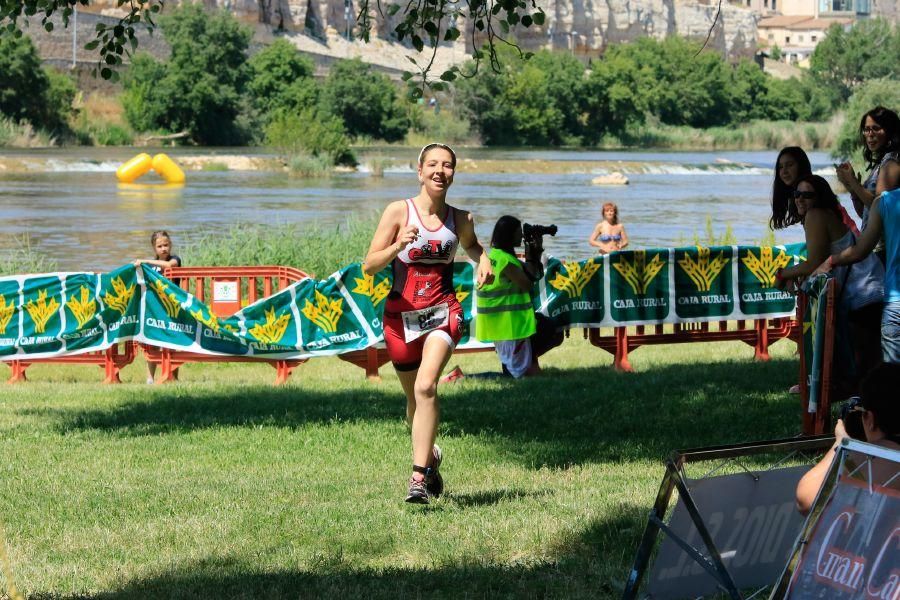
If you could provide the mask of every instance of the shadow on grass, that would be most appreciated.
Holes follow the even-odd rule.
[[[470,494],[456,494],[451,491],[446,494],[447,499],[459,507],[473,507],[493,505],[503,501],[550,496],[554,493],[550,490],[532,491],[527,491],[519,489],[502,489]]]
[[[795,361],[773,360],[765,363],[744,361],[673,365],[638,373],[617,373],[607,368],[547,369],[542,376],[523,380],[467,381],[440,387],[443,410],[441,436],[477,436],[486,439],[511,460],[524,465],[562,467],[591,461],[658,460],[675,449],[789,436],[799,432],[799,400],[786,392],[796,376]],[[394,387],[362,385],[358,389],[334,391],[268,387],[172,388],[164,393],[141,395],[108,409],[81,411],[42,408],[41,414],[56,420],[61,434],[92,429],[133,436],[186,432],[211,427],[289,427],[359,421],[401,421],[404,402]]]
[[[527,564],[492,564],[487,557],[463,557],[451,564],[438,564],[425,568],[357,569],[335,550],[310,566],[293,570],[266,570],[237,558],[210,557],[142,578],[126,582],[116,589],[92,594],[66,595],[30,593],[28,597],[33,600],[65,599],[122,600],[153,598],[181,599],[232,598],[363,598],[378,599],[413,598],[616,598],[621,596],[628,570],[620,566],[624,562],[630,565],[646,518],[646,509],[625,505],[612,520],[587,523],[578,535],[572,536],[564,545],[551,549],[550,557]],[[611,540],[619,541],[619,547],[610,555]],[[628,547],[620,547],[624,531],[629,541]]]

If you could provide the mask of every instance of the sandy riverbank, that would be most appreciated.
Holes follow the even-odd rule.
[[[632,161],[590,161],[499,159],[460,159],[458,172],[531,174],[540,173],[595,173],[601,171],[629,171],[640,170],[643,163]],[[0,156],[0,173],[25,173],[67,171],[103,171],[114,172],[121,162],[86,159],[12,155],[14,156]],[[284,171],[286,167],[283,161],[276,158],[234,154],[218,155],[190,155],[172,156],[176,163],[187,172],[209,170],[250,171]],[[358,170],[371,173],[377,169],[402,168],[415,169],[411,161],[395,160],[361,155]],[[349,170],[345,168],[336,168],[337,172]]]

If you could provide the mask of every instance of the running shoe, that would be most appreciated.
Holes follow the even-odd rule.
[[[410,477],[407,498],[404,500],[408,503],[425,504],[429,504],[429,493],[424,479],[418,480]]]
[[[440,383],[450,383],[466,377],[460,367],[457,366],[449,372],[446,376],[440,379]]]
[[[433,459],[431,467],[432,471],[430,477],[426,477],[426,488],[430,496],[437,497],[443,492],[444,486],[443,480],[439,470],[442,460],[442,452],[439,446],[435,444],[433,447]]]

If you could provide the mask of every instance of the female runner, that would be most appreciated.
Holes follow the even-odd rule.
[[[418,196],[389,204],[382,215],[363,265],[366,274],[375,274],[391,264],[393,272],[393,286],[386,302],[384,317],[384,335],[388,354],[396,370],[407,399],[407,420],[411,428],[413,463],[406,502],[427,503],[443,491],[443,479],[438,471],[442,458],[441,449],[434,444],[439,421],[439,404],[436,391],[438,380],[462,334],[463,315],[453,287],[453,258],[459,245],[473,261],[477,261],[476,283],[479,287],[493,278],[488,256],[476,238],[473,218],[470,213],[447,205],[446,194],[453,181],[457,157],[451,148],[443,144],[433,143],[424,147],[418,157],[418,176],[421,187]]]

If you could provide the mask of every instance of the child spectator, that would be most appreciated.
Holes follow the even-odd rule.
[[[136,259],[133,264],[138,267],[144,263],[158,273],[162,274],[167,267],[180,267],[182,262],[180,257],[171,253],[172,247],[172,242],[168,232],[162,230],[151,233],[151,246],[154,250],[155,258],[151,260]],[[149,362],[147,364],[147,384],[153,384],[155,375],[156,365]],[[173,371],[173,375],[177,380],[177,369]]]

